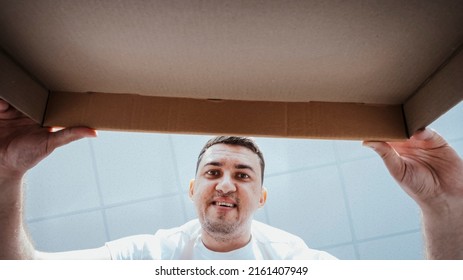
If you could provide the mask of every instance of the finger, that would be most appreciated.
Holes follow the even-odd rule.
[[[414,134],[411,138],[411,140],[424,141],[431,145],[432,146],[439,146],[446,145],[447,143],[445,139],[434,130],[430,128],[426,128],[422,130],[419,130],[416,132]]]
[[[71,128],[66,128],[50,134],[49,143],[48,143],[50,152],[51,151],[58,147],[65,145],[74,141],[87,137],[96,137],[97,135],[96,130],[85,127],[73,127]]]
[[[20,118],[24,117],[26,116],[12,106],[6,101],[2,99],[0,99],[0,119],[4,120],[8,120]]]
[[[414,149],[432,149],[447,146],[448,144],[445,139],[441,136],[435,131],[429,128],[425,128],[427,129],[422,129],[417,131],[412,135],[410,139],[400,142],[388,142],[390,146],[394,148],[400,155],[404,150]]]
[[[9,103],[8,103],[2,99],[0,99],[0,113],[5,112],[9,109],[10,106]]]
[[[363,145],[372,148],[382,159],[390,173],[396,180],[401,181],[403,177],[405,166],[405,164],[403,160],[400,156],[395,150],[392,146],[385,142],[365,141],[364,140]]]

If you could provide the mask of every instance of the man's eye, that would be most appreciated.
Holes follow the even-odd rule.
[[[210,170],[205,173],[208,175],[213,176],[217,176],[221,173],[217,170]]]
[[[247,179],[251,177],[247,174],[243,173],[240,173],[236,176],[241,179]]]

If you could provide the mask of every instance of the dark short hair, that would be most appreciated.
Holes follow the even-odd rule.
[[[204,146],[200,152],[197,161],[196,170],[196,174],[200,163],[206,150],[212,146],[218,144],[224,144],[242,146],[249,149],[253,152],[259,157],[261,169],[261,180],[263,184],[264,176],[265,163],[263,155],[257,144],[256,144],[254,140],[248,137],[230,136],[218,136],[209,140]]]

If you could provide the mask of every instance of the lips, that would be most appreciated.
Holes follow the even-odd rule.
[[[214,205],[220,207],[231,208],[235,208],[237,207],[237,203],[233,200],[228,198],[216,198],[216,199],[212,201],[212,205]]]
[[[236,204],[224,202],[220,202],[216,201],[218,202],[213,202],[213,205],[224,207],[232,208],[236,207]]]

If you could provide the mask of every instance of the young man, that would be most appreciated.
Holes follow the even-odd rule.
[[[51,253],[37,252],[31,244],[23,226],[22,179],[26,172],[58,147],[85,137],[95,137],[95,131],[87,128],[69,128],[52,133],[36,124],[3,101],[0,101],[0,246],[0,259],[47,259],[51,258],[90,259],[122,259],[143,258],[166,259],[324,259],[333,257],[326,253],[309,249],[300,238],[252,220],[254,212],[265,204],[266,191],[263,185],[264,159],[257,146],[250,139],[235,137],[218,137],[207,143],[198,159],[196,178],[190,184],[190,196],[195,203],[198,219],[174,229],[158,231],[155,235],[133,236],[110,242],[100,248],[62,253]],[[427,129],[417,133],[408,141],[400,143],[368,142],[363,143],[378,152],[392,175],[406,192],[416,201],[422,209],[425,235],[429,258],[462,259],[463,252],[463,162],[452,148],[435,132]]]

